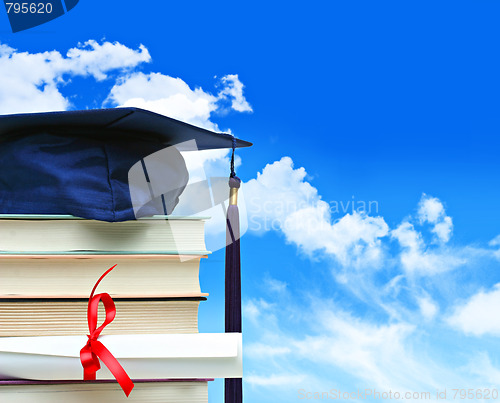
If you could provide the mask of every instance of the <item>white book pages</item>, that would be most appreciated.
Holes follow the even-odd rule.
[[[40,385],[34,384],[16,385],[0,384],[0,401],[7,403],[13,402],[18,403],[87,403],[91,402],[100,403],[179,403],[208,403],[208,395],[207,381],[180,381],[175,382],[134,382],[135,386],[128,399],[117,383],[103,383],[87,382],[75,384],[56,384]]]
[[[204,218],[178,217],[171,216],[112,223],[92,220],[72,219],[1,219],[0,234],[0,251],[7,253],[68,252],[72,251],[103,252],[138,252],[174,254],[207,254],[204,236]]]

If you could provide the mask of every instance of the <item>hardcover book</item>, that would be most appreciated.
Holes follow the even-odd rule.
[[[208,403],[208,392],[207,383],[213,379],[190,379],[184,380],[170,379],[133,380],[135,386],[133,392],[128,398],[124,395],[116,381],[38,381],[16,380],[0,380],[0,401],[4,402],[27,403],[87,403],[92,402],[99,403],[103,402],[112,403],[130,402],[135,403]]]

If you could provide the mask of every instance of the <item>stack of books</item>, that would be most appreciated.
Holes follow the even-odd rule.
[[[109,293],[116,304],[116,319],[104,329],[100,338],[122,365],[136,385],[127,401],[140,402],[208,402],[207,382],[215,377],[241,376],[241,342],[236,334],[198,334],[198,306],[209,295],[201,292],[199,277],[200,260],[207,257],[203,218],[157,216],[140,220],[113,223],[62,216],[2,215],[0,219],[0,379],[0,402],[117,402],[127,400],[105,366],[97,373],[98,381],[83,381],[83,372],[79,359],[79,351],[85,344],[88,332],[87,309],[90,293],[97,279],[111,266],[117,265],[101,282],[96,293]],[[104,321],[105,313],[101,303],[98,326]]]

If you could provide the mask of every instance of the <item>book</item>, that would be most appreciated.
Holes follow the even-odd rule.
[[[0,401],[5,402],[28,403],[85,403],[92,402],[99,403],[103,402],[110,403],[128,402],[147,403],[208,403],[208,382],[214,379],[188,379],[184,380],[168,379],[156,379],[154,380],[133,380],[135,386],[128,399],[123,393],[117,382],[104,380],[96,381],[38,381],[16,380],[0,380]]]
[[[204,218],[194,217],[155,216],[132,221],[116,222],[110,222],[82,219],[70,216],[30,215],[0,215],[0,251],[7,253],[67,252],[89,251],[97,253],[101,252],[125,252],[155,254],[198,254],[205,255],[209,253],[206,249],[204,234]]]
[[[26,297],[88,297],[96,281],[106,269],[116,264],[116,268],[102,280],[99,289],[113,296],[119,295],[136,296],[196,296],[201,294],[199,279],[199,271],[200,259],[207,256],[199,255],[94,255],[90,254],[60,255],[38,255],[0,254],[0,298],[15,296]]]
[[[87,314],[88,298],[13,298],[7,299],[3,297],[0,301],[0,336],[4,337],[15,336],[46,336],[69,335],[83,335],[88,334]],[[172,333],[198,333],[198,307],[200,301],[207,299],[204,295],[195,297],[169,298],[128,298],[118,297],[114,298],[117,313],[115,319],[103,330],[102,334],[149,334]],[[105,316],[104,306],[100,303],[99,310],[99,323],[103,323]]]

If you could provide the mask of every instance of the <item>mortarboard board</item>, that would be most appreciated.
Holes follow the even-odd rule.
[[[107,221],[123,221],[149,215],[171,213],[188,181],[189,176],[183,159],[179,151],[168,152],[168,160],[162,163],[162,174],[172,182],[171,191],[145,204],[140,210],[134,212],[129,187],[129,169],[146,157],[167,147],[192,140],[196,142],[196,150],[227,148],[233,147],[233,138],[230,134],[217,133],[148,111],[136,108],[107,109],[21,114],[0,116],[0,214],[67,214],[85,218]],[[252,144],[236,138],[234,147],[246,147]]]

